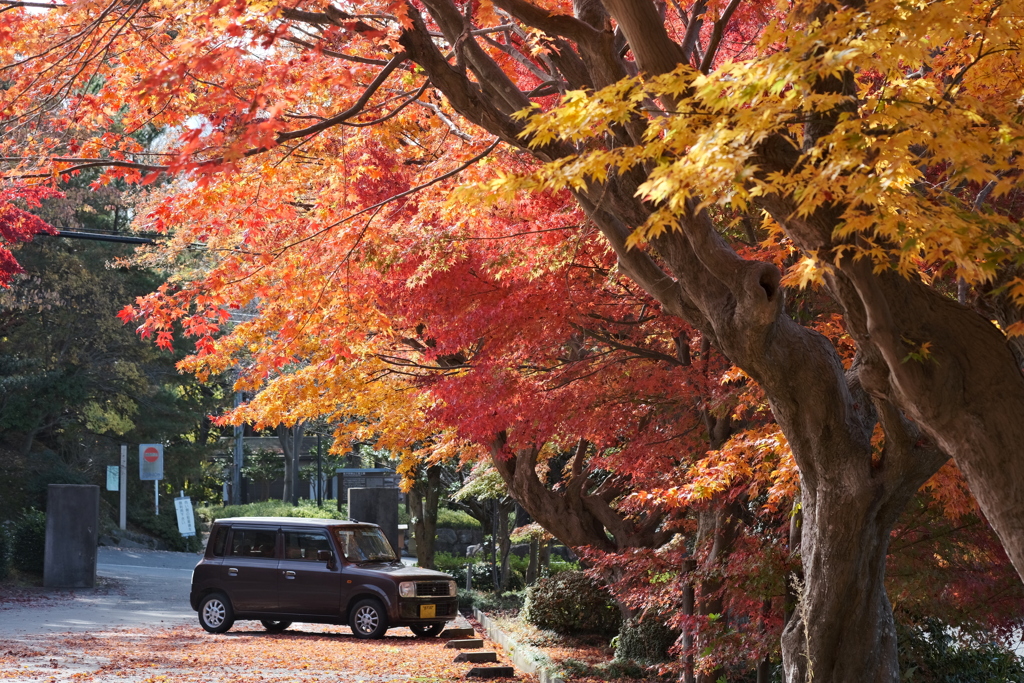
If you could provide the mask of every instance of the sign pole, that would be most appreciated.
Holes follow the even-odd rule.
[[[119,522],[120,529],[125,530],[126,526],[127,468],[127,444],[122,444],[120,451],[120,476],[119,497],[120,501]]]
[[[158,488],[159,484],[159,480],[154,480],[154,493],[155,511],[155,515],[159,516]]]

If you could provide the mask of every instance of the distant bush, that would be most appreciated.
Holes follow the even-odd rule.
[[[476,608],[486,613],[492,614],[500,612],[517,612],[522,608],[524,601],[524,592],[508,591],[499,596],[491,591],[468,590],[462,589],[458,591],[459,609],[469,609]]]
[[[909,680],[918,683],[1021,683],[1024,679],[1024,659],[994,642],[971,643],[956,640],[951,629],[937,621],[930,620],[917,625],[897,624],[898,647],[901,666],[901,680]]]
[[[460,587],[464,587],[466,582],[466,572],[470,571],[472,575],[472,589],[482,591],[493,591],[495,587],[490,560],[482,560],[478,557],[461,557],[442,552],[436,554],[434,560],[436,569],[452,575]],[[510,555],[509,560],[510,569],[508,583],[506,587],[507,591],[522,591],[525,587],[525,572],[528,559]]]
[[[615,658],[621,661],[630,661],[646,664],[663,662],[670,659],[669,650],[676,642],[680,632],[671,629],[664,624],[662,620],[652,614],[623,621],[616,641]]]
[[[338,510],[334,502],[326,502],[322,508],[318,507],[314,501],[301,499],[297,507],[280,500],[270,500],[251,503],[243,505],[217,506],[205,506],[198,508],[198,513],[209,521],[230,517],[291,517],[337,519],[348,519],[346,506],[342,504],[342,510]]]
[[[546,575],[550,577],[555,576],[566,571],[579,571],[580,567],[578,562],[566,561],[556,556],[551,558],[549,565],[546,569]]]
[[[176,513],[172,505],[166,503],[160,507],[162,514],[156,515],[148,509],[129,508],[127,518],[135,526],[139,528],[147,534],[161,540],[169,550],[183,552],[197,552],[202,549],[202,542],[199,536],[183,537],[178,528]]]
[[[8,523],[0,523],[0,580],[5,579],[9,572],[11,556],[11,539],[9,534]]]
[[[611,634],[617,632],[621,619],[620,612],[611,600],[610,594],[584,573],[577,571],[565,571],[553,577],[542,579],[526,591],[523,615],[528,622],[538,627],[564,634],[586,633]]]
[[[481,525],[479,521],[463,511],[444,508],[438,509],[438,515],[437,528],[464,529],[480,529]]]
[[[46,528],[46,516],[44,512],[31,508],[22,513],[20,517],[14,521],[11,537],[11,554],[13,566],[19,571],[31,574],[42,575],[44,571]]]

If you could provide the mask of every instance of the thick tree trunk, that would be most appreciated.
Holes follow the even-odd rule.
[[[441,468],[437,466],[427,467],[425,482],[417,481],[409,493],[409,500],[413,521],[413,531],[416,542],[417,563],[421,567],[434,569],[435,544],[438,509],[441,485]]]
[[[804,544],[802,548],[803,584],[796,586],[799,601],[793,616],[786,625],[782,641],[785,682],[790,683],[828,681],[832,683],[890,683],[898,680],[896,637],[892,611],[884,586],[884,573],[889,535],[894,520],[880,500],[869,492],[848,487],[823,485],[812,493],[805,485],[803,493]]]
[[[509,558],[511,546],[509,519],[510,509],[515,502],[510,501],[506,503],[499,503],[498,510],[498,533],[497,544],[500,560],[496,593],[500,594],[507,590],[510,572],[510,565]]]
[[[305,423],[299,422],[290,428],[283,425],[278,426],[278,435],[284,455],[284,483],[283,500],[294,505],[298,505],[299,491],[299,467],[300,453],[304,435]]]

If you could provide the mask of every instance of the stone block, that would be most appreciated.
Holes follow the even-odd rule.
[[[63,485],[51,484],[48,488],[44,568],[44,586],[60,588],[91,588],[95,586],[99,524],[99,487],[92,485]]]
[[[471,638],[469,639],[454,639],[447,642],[445,647],[451,649],[474,649],[483,647],[483,640],[478,638]]]
[[[496,667],[473,667],[466,675],[467,678],[479,678],[483,679],[496,678],[507,678],[514,677],[514,668],[507,666],[498,666]]]
[[[455,544],[458,540],[456,532],[452,529],[448,528],[440,528],[436,530],[436,543],[450,546]]]
[[[440,635],[440,638],[456,639],[465,638],[470,638],[474,636],[476,632],[471,628],[467,627],[461,628],[454,627],[450,628],[446,628]]]
[[[380,527],[397,554],[401,550],[398,546],[398,520],[399,488],[348,488],[348,514],[350,519],[358,521],[376,524]]]
[[[453,661],[457,663],[459,662],[482,663],[496,662],[498,661],[496,652],[491,651],[481,651],[477,652],[460,652]]]

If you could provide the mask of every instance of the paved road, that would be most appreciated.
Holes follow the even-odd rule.
[[[93,589],[60,590],[48,589],[26,589],[7,595],[0,593],[0,638],[68,632],[100,633],[111,627],[169,626],[197,619],[188,602],[192,570],[199,558],[198,554],[100,547],[97,564],[98,586]]]

